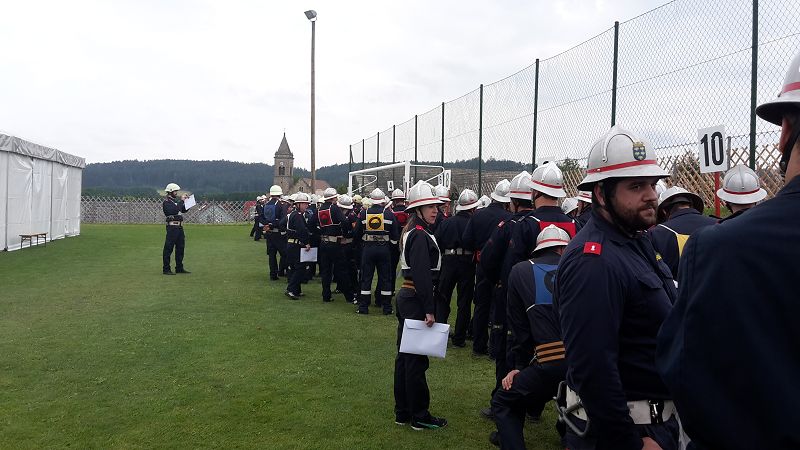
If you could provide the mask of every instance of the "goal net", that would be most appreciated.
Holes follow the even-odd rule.
[[[451,171],[446,169],[442,166],[415,164],[408,161],[395,163],[348,172],[348,195],[356,195],[367,196],[376,188],[383,190],[387,196],[391,196],[391,192],[395,189],[400,189],[407,193],[409,188],[419,180],[426,181],[433,185],[441,184],[450,189]]]

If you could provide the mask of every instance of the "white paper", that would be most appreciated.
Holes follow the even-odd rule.
[[[403,332],[399,351],[405,353],[445,358],[450,326],[449,324],[434,323],[431,327],[426,326],[424,321],[409,319],[404,320]]]
[[[313,247],[309,249],[301,248],[300,253],[300,262],[316,262],[317,260],[318,248]]]
[[[187,210],[196,205],[196,201],[194,195],[190,195],[189,197],[184,200],[184,208],[187,209]]]

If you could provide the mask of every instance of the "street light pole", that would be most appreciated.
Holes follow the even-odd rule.
[[[309,21],[311,21],[312,27],[311,52],[311,134],[311,189],[312,193],[316,193],[316,182],[315,159],[315,23],[317,19],[317,13],[313,10],[309,10],[304,12]]]

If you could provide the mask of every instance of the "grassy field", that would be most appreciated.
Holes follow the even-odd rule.
[[[451,425],[442,430],[418,432],[394,424],[392,388],[396,317],[377,314],[359,316],[339,295],[333,303],[322,303],[317,279],[304,286],[307,296],[298,302],[284,298],[285,281],[268,282],[264,243],[247,238],[249,226],[187,226],[186,268],[193,274],[168,277],[160,273],[164,226],[84,225],[80,237],[56,241],[41,247],[0,254],[0,448],[293,448],[346,449],[439,448],[466,449],[493,448],[486,438],[494,426],[476,412],[488,404],[488,394],[493,384],[493,363],[487,359],[473,357],[469,349],[449,348],[446,360],[432,359],[428,375],[432,396],[432,413],[447,417]],[[525,425],[529,448],[558,449],[552,407],[540,425]]]

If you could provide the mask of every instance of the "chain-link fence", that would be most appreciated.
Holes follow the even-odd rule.
[[[764,2],[752,0],[709,1],[675,0],[630,20],[615,24],[604,32],[556,56],[540,60],[510,76],[477,89],[350,146],[351,170],[399,161],[440,164],[454,169],[453,184],[461,188],[469,187],[480,194],[489,192],[496,181],[524,168],[530,170],[543,161],[558,161],[564,170],[568,191],[572,195],[585,167],[585,157],[593,142],[616,123],[633,131],[653,144],[662,165],[674,174],[670,182],[700,193],[708,203],[714,199],[714,175],[700,174],[697,150],[698,129],[723,124],[729,137],[730,165],[747,164],[758,172],[766,189],[772,196],[783,185],[778,170],[778,128],[754,116],[754,106],[777,94],[791,58],[800,48],[800,0]],[[486,164],[494,159],[518,164],[513,170],[487,169]]]
[[[128,223],[132,224],[165,223],[165,218],[162,208],[163,198],[132,198],[90,197],[82,196],[81,201],[81,219],[83,223]],[[184,221],[190,223],[220,224],[225,223],[242,223],[250,221],[254,217],[255,201],[201,201],[187,212],[183,213]]]

